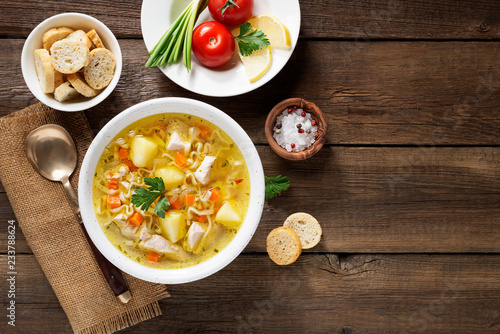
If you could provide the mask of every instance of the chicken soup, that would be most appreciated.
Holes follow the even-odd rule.
[[[231,242],[243,221],[247,211],[250,197],[250,182],[247,168],[241,152],[229,136],[216,126],[203,119],[194,116],[181,114],[162,114],[149,117],[132,124],[119,133],[105,148],[97,166],[93,182],[93,200],[96,216],[104,232],[113,245],[124,254],[138,263],[156,268],[175,269],[195,265],[212,257]]]

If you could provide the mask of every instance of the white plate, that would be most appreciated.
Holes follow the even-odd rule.
[[[215,70],[206,68],[192,55],[192,70],[188,73],[181,60],[177,63],[159,68],[170,79],[182,87],[193,92],[208,96],[225,97],[243,94],[253,90],[263,85],[273,78],[285,65],[289,59],[297,43],[300,29],[300,9],[298,0],[255,0],[253,15],[270,14],[276,17],[288,27],[292,43],[290,51],[272,49],[272,62],[269,71],[254,83],[249,83],[244,67],[236,54],[229,63]],[[168,28],[192,0],[144,0],[142,4],[141,19],[142,35],[148,51],[152,49]],[[205,21],[213,20],[207,8],[200,16],[195,26]]]

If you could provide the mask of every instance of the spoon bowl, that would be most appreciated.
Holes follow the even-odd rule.
[[[25,141],[25,146],[28,159],[33,166],[41,175],[50,180],[63,182],[66,179],[73,173],[76,167],[77,157],[75,145],[70,135],[63,127],[53,124],[49,124],[40,127],[31,132],[27,137]]]

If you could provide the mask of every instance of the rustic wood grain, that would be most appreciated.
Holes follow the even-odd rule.
[[[500,3],[493,1],[482,0],[476,1],[470,0],[466,1],[454,0],[436,1],[368,0],[356,1],[342,0],[336,1],[321,0],[317,1],[300,1],[301,11],[301,38],[345,38],[363,42],[378,38],[389,39],[500,39]],[[0,15],[0,35],[26,37],[37,24],[50,16],[64,12],[81,12],[95,17],[104,23],[120,38],[141,38],[140,21],[141,1],[126,0],[120,1],[119,6],[113,5],[111,1],[81,0],[68,2],[56,0],[41,1],[37,0],[18,1],[3,0]]]
[[[227,113],[243,126],[255,143],[265,143],[264,124],[268,113],[279,101],[291,97],[301,97],[317,104],[325,114],[329,126],[326,143],[348,145],[500,145],[500,44],[488,42],[465,43],[461,42],[387,42],[365,43],[361,50],[352,42],[302,41],[291,59],[279,75],[262,87],[250,93],[230,98],[211,98],[189,92],[172,82],[156,69],[143,68],[147,57],[143,42],[139,40],[121,40],[124,64],[121,80],[113,93],[100,105],[86,112],[91,126],[96,133],[114,116],[126,108],[143,101],[160,97],[179,96],[197,99],[214,105]],[[19,61],[23,40],[5,40],[5,52],[0,53],[0,76],[10,78],[0,82],[0,116],[18,110],[36,102],[23,80]],[[346,59],[345,49],[350,52]]]
[[[285,174],[291,178],[291,187],[281,197],[266,201],[264,212],[258,229],[245,252],[265,252],[265,238],[272,229],[282,224],[288,215],[298,211],[303,211],[313,214],[323,226],[323,238],[319,245],[310,251],[339,252],[383,253],[434,252],[452,253],[477,252],[500,252],[500,206],[500,171],[498,167],[500,148],[369,148],[325,147],[316,155],[307,161],[293,162],[280,158],[267,146],[257,146],[267,176]],[[15,218],[4,194],[0,194],[0,216],[4,219]],[[30,252],[23,238],[19,235],[18,246],[21,252]],[[0,235],[6,233],[6,224],[0,224]],[[0,251],[5,253],[6,245],[1,244]]]
[[[294,333],[498,333],[500,326],[500,280],[498,276],[500,265],[500,255],[359,255],[343,256],[313,254],[301,256],[295,264],[284,267],[278,266],[262,255],[242,255],[217,274],[194,283],[168,286],[172,297],[160,301],[164,315],[127,329],[122,333],[185,333],[214,332],[266,333],[271,332]],[[30,333],[70,333],[67,319],[33,255],[18,256],[17,265],[18,270],[16,302],[17,308],[17,323],[22,329],[30,328]],[[1,267],[6,267],[6,255],[1,255],[0,262]],[[3,305],[8,299],[3,293],[0,298]]]

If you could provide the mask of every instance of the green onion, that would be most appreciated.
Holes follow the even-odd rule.
[[[183,54],[183,63],[189,72],[191,68],[191,58],[192,36],[195,22],[196,22],[199,16],[208,5],[208,0],[193,0],[188,6],[168,29],[154,47],[149,53],[150,57],[144,66],[151,67],[162,66],[166,64],[175,63],[179,60],[181,53]]]

